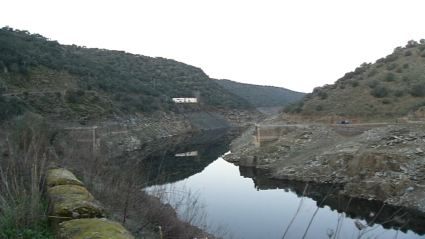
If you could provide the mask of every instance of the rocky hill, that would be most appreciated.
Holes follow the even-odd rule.
[[[0,118],[4,119],[21,113],[28,108],[36,112],[62,118],[75,118],[79,117],[95,119],[103,116],[134,113],[149,114],[186,110],[209,109],[254,109],[253,105],[246,100],[224,89],[207,76],[201,69],[173,60],[162,58],[155,58],[127,53],[123,51],[115,51],[103,49],[90,49],[74,45],[62,45],[55,41],[38,34],[31,34],[27,31],[15,30],[9,27],[3,27],[0,31],[0,91],[4,94],[0,98]],[[189,106],[185,105],[177,109],[172,100],[175,97],[197,97],[200,103]]]
[[[316,87],[311,94],[308,94],[298,102],[287,106],[283,112],[305,116],[340,116],[354,118],[394,118],[405,116],[410,112],[417,111],[420,107],[425,106],[425,40],[418,42],[410,40],[405,47],[396,47],[393,52],[387,56],[378,60],[374,63],[363,63],[353,71],[347,73],[333,84]]]
[[[234,81],[222,79],[223,80],[215,80],[215,82],[224,88],[235,94],[248,101],[252,104],[257,107],[282,107],[286,105],[294,102],[298,100],[306,94],[304,93],[292,91],[288,89],[277,87],[256,85],[240,83]]]

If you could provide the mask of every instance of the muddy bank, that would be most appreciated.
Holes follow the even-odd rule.
[[[282,132],[271,139],[266,137],[267,140],[258,139],[258,132],[252,128],[244,133],[241,137],[232,143],[232,154],[227,155],[225,159],[240,165],[250,166],[266,170],[269,178],[278,179],[294,180],[304,182],[326,183],[342,185],[339,194],[371,201],[381,201],[391,205],[407,207],[425,212],[425,160],[424,156],[425,130],[422,124],[370,125],[342,125],[304,124],[302,128],[283,125],[287,130],[278,130],[270,132]]]

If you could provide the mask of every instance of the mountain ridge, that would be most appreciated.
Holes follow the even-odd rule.
[[[300,99],[305,93],[293,91],[285,88],[272,86],[255,85],[253,84],[241,83],[225,79],[214,79],[215,82],[224,88],[241,97],[248,101],[256,107],[282,107],[290,103],[292,103]]]

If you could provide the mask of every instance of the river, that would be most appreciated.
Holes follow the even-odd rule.
[[[236,134],[231,137],[226,135],[226,131],[216,131],[203,133],[183,142],[151,154],[146,160],[149,165],[149,178],[152,185],[145,190],[153,194],[161,195],[162,199],[177,208],[180,218],[191,218],[192,222],[207,229],[211,233],[215,232],[227,239],[234,238],[256,239],[293,238],[325,239],[330,238],[398,238],[402,239],[425,238],[425,218],[416,212],[364,200],[352,199],[337,194],[340,186],[334,185],[317,185],[291,181],[273,180],[268,179],[265,173],[249,167],[238,167],[222,159],[221,156],[229,152],[229,144]],[[365,227],[360,231],[355,224]],[[193,218],[195,213],[199,218]]]

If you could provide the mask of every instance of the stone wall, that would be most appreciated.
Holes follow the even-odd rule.
[[[98,238],[134,239],[134,237],[119,223],[111,221],[106,218],[106,214],[103,207],[71,172],[63,168],[55,167],[50,167],[46,173],[46,184],[47,188],[46,193],[49,202],[49,214],[58,230],[58,238],[69,239]]]

